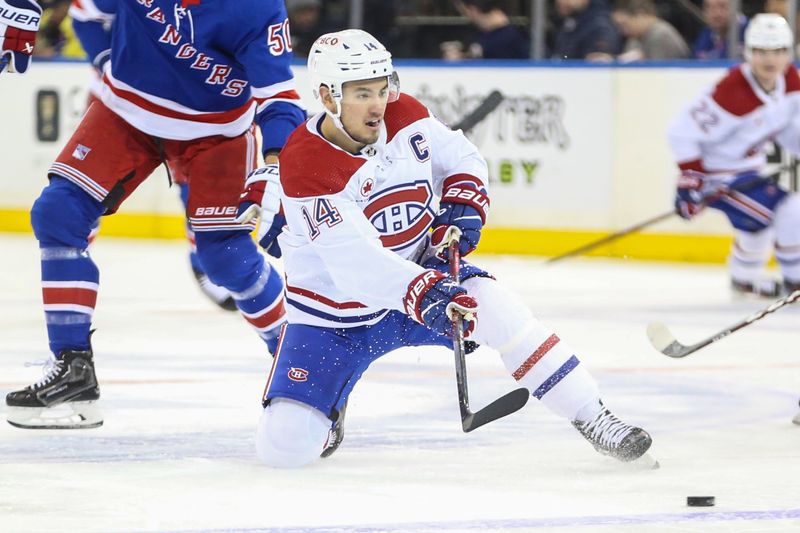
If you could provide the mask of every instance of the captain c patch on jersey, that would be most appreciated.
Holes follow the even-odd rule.
[[[403,249],[419,241],[426,233],[435,216],[434,210],[431,204],[433,195],[429,182],[421,180],[392,187],[378,192],[372,195],[369,203],[364,210],[364,214],[380,234],[380,238],[384,247],[395,251]]]

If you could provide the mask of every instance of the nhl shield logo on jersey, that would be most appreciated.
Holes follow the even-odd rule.
[[[380,234],[380,238],[384,247],[396,251],[407,247],[415,243],[426,234],[435,216],[434,210],[431,204],[433,197],[432,189],[427,181],[417,181],[391,187],[373,194],[364,212],[365,215]]]
[[[304,369],[300,368],[293,367],[289,369],[288,374],[289,379],[296,382],[304,382],[308,380],[308,371]]]

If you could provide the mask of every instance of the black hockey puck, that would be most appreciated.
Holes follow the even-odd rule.
[[[688,506],[697,507],[710,507],[715,505],[715,496],[688,496],[686,502]]]

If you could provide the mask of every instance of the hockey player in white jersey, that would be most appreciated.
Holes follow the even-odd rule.
[[[313,92],[325,110],[294,131],[281,153],[280,183],[287,225],[280,237],[287,282],[287,324],[283,329],[263,399],[264,410],[257,431],[257,456],[272,467],[296,467],[313,462],[323,451],[354,386],[373,361],[390,351],[405,346],[452,346],[450,313],[458,314],[471,341],[497,349],[510,375],[553,412],[571,422],[599,452],[627,462],[641,457],[652,444],[648,432],[620,421],[601,402],[596,384],[571,347],[535,318],[519,298],[486,272],[464,261],[461,285],[446,275],[448,266],[440,251],[447,228],[454,225],[462,231],[460,250],[463,256],[476,249],[489,207],[486,162],[461,132],[448,129],[414,98],[400,92],[389,52],[374,37],[360,30],[347,30],[321,36],[311,48],[308,63]]]
[[[750,23],[745,33],[746,62],[733,68],[717,83],[684,108],[670,126],[668,136],[671,147],[681,172],[676,195],[676,207],[683,218],[690,219],[707,206],[720,210],[726,214],[734,228],[735,239],[729,261],[732,288],[736,292],[771,297],[800,288],[800,196],[789,193],[763,176],[766,164],[765,143],[774,141],[794,155],[800,155],[800,77],[792,63],[793,35],[786,21],[778,14],[758,14]],[[765,275],[765,266],[773,252],[781,269],[782,283]]]

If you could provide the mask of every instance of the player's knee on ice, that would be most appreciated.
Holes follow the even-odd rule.
[[[30,215],[32,228],[37,239],[43,247],[68,247],[82,249],[88,248],[88,237],[92,228],[105,209],[100,203],[91,198],[88,194],[68,180],[58,177],[54,177],[33,204]]]
[[[331,427],[331,420],[318,410],[308,405],[287,398],[275,398],[264,410],[259,421],[256,438],[256,449],[259,459],[268,466],[279,468],[292,468],[307,465],[319,458]]]

